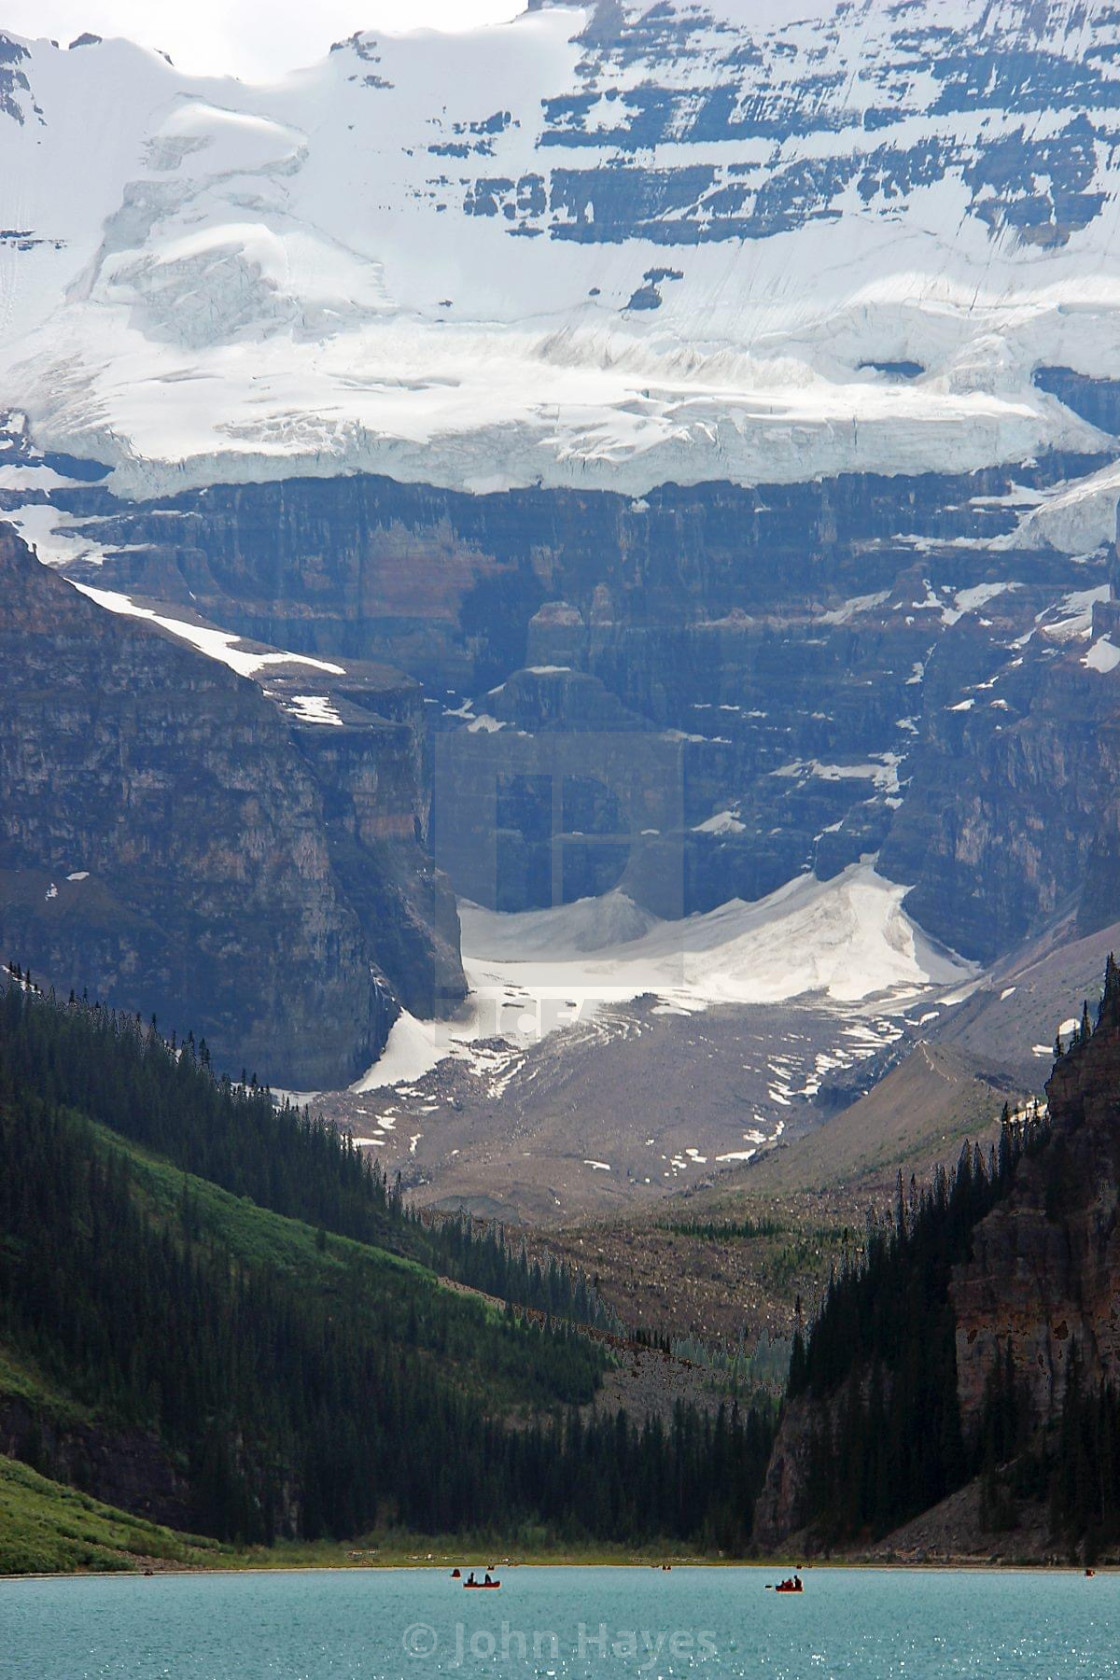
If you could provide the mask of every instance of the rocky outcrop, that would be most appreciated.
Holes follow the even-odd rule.
[[[64,1419],[22,1398],[0,1396],[0,1454],[21,1460],[51,1479],[75,1486],[98,1499],[153,1522],[180,1529],[188,1529],[193,1515],[189,1483],[159,1439],[138,1429],[114,1428],[104,1423],[90,1423],[71,1417]]]
[[[299,746],[299,724],[254,683],[144,624],[105,612],[35,561],[19,541],[0,531],[0,940],[5,951],[63,991],[72,986],[206,1037],[218,1066],[253,1069],[274,1084],[305,1089],[346,1082],[376,1058],[397,1008],[391,978],[417,972],[412,1001],[431,1001],[435,956],[424,916],[436,887],[415,858],[416,726],[359,712],[332,755],[318,745],[322,730]],[[443,941],[447,989],[455,991],[457,928],[449,927]]]
[[[965,1439],[978,1427],[989,1379],[1009,1349],[1016,1383],[1034,1425],[1043,1427],[1060,1416],[1072,1352],[1076,1349],[1083,1381],[1093,1388],[1120,1378],[1120,991],[1114,977],[1092,1037],[1059,1057],[1047,1086],[1052,1128],[1047,1148],[1020,1161],[1012,1193],[976,1228],[971,1262],[956,1269],[950,1291],[955,1315],[958,1389]]]
[[[1087,602],[1088,590],[1079,592],[1078,608],[998,647],[976,622],[962,623],[939,645],[926,670],[923,731],[910,760],[911,787],[883,849],[880,866],[893,879],[915,883],[906,908],[926,929],[967,955],[989,962],[1065,909],[1076,908],[1080,932],[1088,934],[1120,917],[1120,873],[1116,864],[1120,819],[1120,672],[1114,659],[1120,647],[1108,639],[1116,617],[1115,602]]]
[[[1095,1030],[1086,1007],[1081,1026],[1056,1061],[1047,1089],[1050,1121],[1009,1164],[1005,1187],[970,1231],[966,1254],[948,1271],[949,1348],[954,1356],[957,1418],[945,1431],[940,1453],[958,1456],[948,1492],[960,1485],[962,1465],[976,1466],[994,1401],[1015,1408],[1017,1451],[1030,1450],[1044,1466],[1055,1444],[1075,1358],[1082,1396],[1120,1382],[1120,973],[1110,957]],[[868,1408],[868,1394],[902,1380],[885,1355],[860,1357],[836,1388],[801,1395],[787,1404],[756,1514],[756,1540],[770,1548],[804,1527],[813,1515],[810,1466],[823,1441],[843,1439],[841,1421],[853,1406]],[[894,1333],[888,1324],[877,1346],[887,1348]],[[964,1458],[953,1443],[957,1420]],[[943,1368],[952,1394],[952,1369]]]

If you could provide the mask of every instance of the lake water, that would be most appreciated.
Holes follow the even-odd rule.
[[[0,1581],[0,1675],[42,1680],[434,1680],[438,1677],[512,1676],[519,1680],[622,1680],[626,1677],[788,1680],[860,1680],[1030,1677],[1094,1679],[1120,1675],[1120,1576],[1055,1573],[921,1573],[812,1569],[802,1595],[776,1596],[764,1586],[777,1572],[753,1569],[522,1568],[504,1571],[500,1593],[466,1593],[443,1571],[361,1571]]]

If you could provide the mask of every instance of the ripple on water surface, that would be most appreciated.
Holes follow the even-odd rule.
[[[700,1680],[825,1680],[832,1675],[849,1680],[943,1680],[949,1676],[1120,1679],[1120,1575],[810,1570],[803,1595],[778,1597],[765,1588],[780,1572],[754,1569],[505,1569],[500,1593],[464,1593],[444,1570],[317,1572],[0,1581],[0,1674],[35,1680],[419,1680],[476,1675],[538,1680],[619,1680],[633,1675]]]

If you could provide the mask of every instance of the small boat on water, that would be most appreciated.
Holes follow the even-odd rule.
[[[483,1590],[500,1588],[501,1584],[500,1580],[491,1578],[488,1572],[483,1581],[475,1580],[473,1573],[462,1584],[465,1589],[476,1589]]]
[[[776,1585],[773,1589],[776,1593],[800,1593],[804,1590],[802,1582],[799,1577],[794,1576],[786,1579]]]

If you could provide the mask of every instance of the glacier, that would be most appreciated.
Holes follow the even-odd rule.
[[[845,473],[956,472],[1058,452],[1101,456],[1109,439],[1034,379],[1040,366],[1093,379],[1120,379],[1120,278],[1109,258],[1120,213],[1120,14],[1094,0],[852,0],[813,20],[790,0],[641,4],[538,4],[511,23],[457,33],[359,34],[307,69],[269,87],[183,75],[160,56],[118,39],[71,48],[0,35],[0,407],[25,413],[38,446],[105,462],[114,494],[138,499],[211,484],[366,472],[475,492],[534,486],[620,489],[636,497],[664,482],[786,483]],[[1015,545],[1083,551],[1111,536],[1120,479],[1108,468],[1023,510]]]

